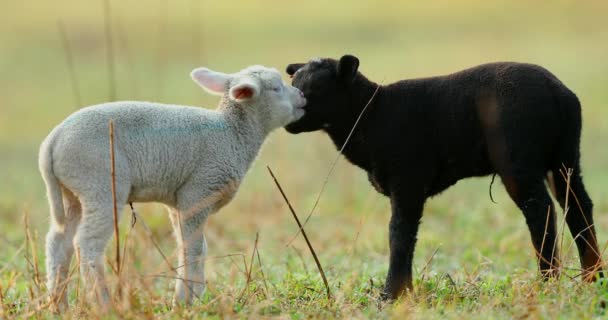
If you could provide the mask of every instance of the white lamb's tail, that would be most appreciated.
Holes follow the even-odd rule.
[[[65,222],[65,215],[61,188],[59,181],[55,175],[53,170],[52,147],[54,138],[54,134],[52,132],[45,140],[40,147],[39,156],[39,169],[46,185],[49,204],[53,223],[58,227],[63,227]]]

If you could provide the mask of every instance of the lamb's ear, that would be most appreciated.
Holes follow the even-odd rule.
[[[254,81],[250,79],[244,79],[239,81],[233,86],[229,89],[229,95],[230,99],[235,101],[240,102],[246,101],[254,98],[258,96],[260,92],[260,86]]]
[[[350,55],[343,55],[340,60],[337,67],[337,73],[339,78],[344,81],[348,82],[353,81],[357,73],[359,65],[359,60],[357,57]]]
[[[191,76],[194,81],[200,86],[208,92],[215,95],[223,95],[227,88],[229,82],[234,76],[227,74],[210,70],[206,68],[197,68],[191,72]]]
[[[306,64],[303,63],[297,63],[293,64],[290,64],[286,67],[286,71],[288,75],[293,76],[295,73],[296,72]]]

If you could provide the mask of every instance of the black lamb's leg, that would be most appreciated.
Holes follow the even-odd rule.
[[[392,214],[389,226],[389,234],[390,256],[389,268],[382,298],[391,300],[397,298],[407,290],[412,290],[412,266],[413,256],[419,224],[422,215],[425,198],[424,196],[414,196],[405,192],[393,192],[391,196]]]
[[[554,206],[540,175],[523,176],[505,175],[503,173],[502,178],[508,193],[513,200],[521,210],[526,220],[530,233],[533,245],[538,258],[539,268],[542,276],[546,278],[559,276],[559,259]]]
[[[596,275],[603,277],[602,269],[603,265],[596,235],[592,212],[593,210],[593,204],[585,189],[580,172],[580,168],[575,167],[571,177],[570,186],[569,207],[566,216],[566,221],[577,246],[583,271],[583,279],[586,281],[595,281]],[[564,177],[562,177],[558,168],[553,171],[553,180],[555,185],[556,197],[561,207],[564,208],[568,186]]]

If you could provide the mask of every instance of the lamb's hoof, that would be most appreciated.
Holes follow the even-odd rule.
[[[51,302],[49,306],[49,310],[51,314],[56,315],[58,315],[62,314],[65,309],[61,308],[61,306],[56,303]]]
[[[67,301],[62,300],[64,299],[59,299],[58,297],[54,295],[50,295],[48,298],[48,307],[50,312],[55,315],[59,315],[64,313],[67,310],[68,306]]]
[[[602,274],[598,274],[594,279],[594,284],[595,282],[598,287],[608,288],[608,278],[604,277]]]
[[[592,283],[597,282],[595,283],[605,284],[608,279],[606,279],[604,275],[604,271],[600,269],[599,270],[595,269],[594,270],[586,271],[583,274],[583,281],[588,283]]]
[[[394,302],[392,301],[396,300],[394,296],[389,292],[387,290],[383,290],[380,294],[380,299],[382,302],[389,303]]]

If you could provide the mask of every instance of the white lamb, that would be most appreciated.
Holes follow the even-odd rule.
[[[103,306],[109,305],[109,295],[104,279],[103,255],[106,245],[113,234],[113,204],[111,188],[108,124],[113,118],[115,130],[116,197],[119,209],[129,202],[161,202],[168,206],[178,245],[179,279],[176,284],[174,303],[187,303],[204,291],[204,268],[203,261],[207,248],[203,230],[208,216],[217,211],[232,199],[265,138],[270,132],[302,117],[306,101],[301,91],[283,82],[278,70],[253,65],[235,74],[224,74],[204,68],[195,69],[191,74],[193,80],[210,93],[223,96],[216,111],[193,107],[143,102],[116,102],[87,107],[71,115],[51,131],[40,147],[39,168],[46,184],[52,219],[46,242],[47,285],[57,308],[64,309],[67,305],[67,275],[74,248],[79,253],[80,270],[90,294],[95,294]]]

